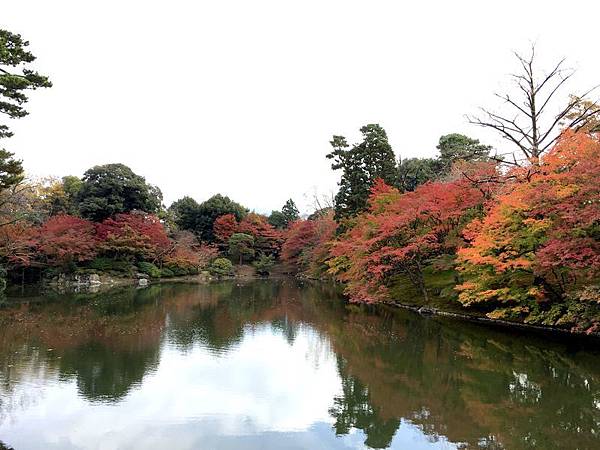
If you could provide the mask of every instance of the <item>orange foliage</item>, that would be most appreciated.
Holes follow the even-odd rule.
[[[444,254],[450,254],[463,244],[459,231],[481,208],[488,194],[487,183],[479,181],[475,183],[463,177],[453,181],[428,183],[418,187],[415,191],[402,194],[395,189],[379,181],[374,184],[369,201],[369,210],[357,217],[355,225],[345,233],[332,249],[332,253],[335,258],[331,263],[332,269],[339,279],[347,283],[347,292],[354,301],[374,302],[386,299],[389,295],[385,282],[397,273],[405,275],[426,295],[422,271],[431,258]]]
[[[589,134],[566,131],[558,142],[535,171],[531,170],[529,180],[512,184],[512,191],[498,197],[485,218],[470,225],[464,234],[471,246],[459,250],[459,261],[468,281],[459,287],[461,301],[466,305],[483,301],[518,302],[547,300],[549,296],[558,297],[568,289],[587,279],[600,276],[600,166],[600,143],[597,137]],[[531,275],[524,287],[506,278],[527,275]]]

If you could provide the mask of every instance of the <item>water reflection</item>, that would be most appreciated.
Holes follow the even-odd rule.
[[[378,448],[597,449],[600,423],[600,354],[577,343],[562,343],[433,318],[423,318],[407,312],[382,309],[371,311],[341,303],[336,287],[282,280],[209,285],[161,285],[142,290],[128,289],[108,294],[23,298],[4,306],[0,313],[0,444],[20,448],[230,448],[315,449]]]

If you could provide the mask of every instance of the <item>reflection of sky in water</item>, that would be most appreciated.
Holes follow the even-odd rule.
[[[265,325],[245,329],[242,341],[228,352],[220,355],[198,345],[184,352],[164,343],[158,368],[145,376],[143,382],[118,403],[90,403],[79,396],[75,380],[59,382],[55,377],[44,378],[42,390],[32,402],[16,407],[0,426],[0,439],[17,449],[254,449],[363,449],[365,437],[362,431],[353,430],[348,435],[336,437],[332,428],[333,420],[328,411],[341,388],[335,357],[327,340],[310,327],[302,326],[291,345],[282,333]],[[441,439],[435,442],[423,434],[419,427],[403,420],[394,437],[392,448],[415,449],[455,449],[455,445]],[[34,372],[11,395],[27,392],[40,382]]]

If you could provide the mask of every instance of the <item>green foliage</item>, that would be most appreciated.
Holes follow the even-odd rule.
[[[171,263],[165,265],[165,269],[166,268],[172,272],[174,276],[184,276],[189,275],[189,271],[187,267]]]
[[[88,267],[92,269],[96,270],[100,272],[117,272],[125,274],[133,274],[133,267],[130,262],[111,258],[99,257],[89,262]]]
[[[0,296],[2,296],[6,288],[7,283],[6,279],[7,273],[6,269],[4,267],[0,266]]]
[[[274,265],[274,257],[271,255],[267,255],[262,254],[258,260],[253,263],[253,264],[256,269],[258,274],[265,276],[269,274]]]
[[[419,186],[429,181],[433,181],[437,179],[441,172],[441,164],[439,160],[430,158],[411,158],[409,159],[401,160],[398,169],[398,183],[401,191],[406,192],[413,191]]]
[[[333,159],[332,170],[342,170],[342,176],[339,183],[340,189],[335,198],[335,218],[340,219],[354,216],[366,209],[370,189],[376,179],[380,178],[388,184],[394,186],[397,181],[397,171],[394,153],[389,142],[385,130],[377,124],[369,124],[360,129],[363,136],[362,142],[350,147],[344,136],[334,136],[330,143],[334,150],[327,155],[327,159]]]
[[[12,33],[6,30],[0,29],[0,113],[6,114],[10,118],[21,118],[28,114],[24,107],[28,99],[25,92],[29,90],[51,87],[52,85],[48,78],[27,67],[28,64],[33,62],[37,58],[27,50],[29,42],[22,39],[21,35]],[[7,125],[0,125],[0,138],[13,136]],[[13,70],[18,67],[22,67],[20,74]]]
[[[249,261],[253,259],[256,252],[254,248],[255,242],[254,236],[243,233],[234,233],[229,239],[229,255],[233,258],[238,260],[240,265],[245,261]]]
[[[208,270],[212,275],[221,276],[229,276],[233,274],[233,264],[229,259],[225,258],[216,258],[209,266]]]
[[[77,200],[80,191],[83,185],[83,181],[79,177],[73,176],[64,176],[62,179],[62,186],[64,193],[64,213],[71,215],[78,215],[79,211]]]
[[[295,203],[292,199],[288,199],[282,208],[282,213],[286,220],[286,226],[295,221],[299,219],[299,211]]]
[[[492,147],[487,145],[481,144],[479,140],[470,138],[464,135],[456,133],[440,136],[437,148],[441,154],[436,158],[412,158],[401,160],[398,166],[398,186],[403,192],[414,191],[418,186],[430,181],[435,181],[441,179],[449,174],[453,164],[459,161],[476,162],[487,161],[489,153]]]
[[[161,270],[155,265],[153,263],[147,262],[142,261],[137,264],[138,270],[142,273],[146,274],[152,278],[160,278],[161,276]]]
[[[245,207],[233,201],[228,197],[217,194],[200,204],[190,197],[185,197],[175,202],[170,206],[169,211],[173,214],[176,225],[182,230],[188,230],[194,232],[202,240],[206,242],[215,242],[215,237],[213,229],[215,220],[222,215],[233,214],[239,222],[249,212]]]
[[[168,278],[176,276],[174,272],[170,269],[166,267],[164,267],[160,270],[160,274],[161,278]]]
[[[268,223],[274,227],[281,230],[287,228],[290,224],[299,219],[299,211],[295,203],[292,199],[288,199],[284,205],[281,211],[272,211],[268,219]]]
[[[46,213],[51,216],[62,215],[79,216],[79,209],[77,197],[82,185],[81,179],[75,176],[65,176],[60,181],[50,180],[50,182],[41,184],[39,188],[39,195],[42,199],[41,204],[45,207]]]
[[[3,149],[0,149],[0,190],[4,190],[19,184],[24,178],[24,174],[21,160],[14,159],[14,154]]]
[[[128,167],[122,164],[109,164],[96,166],[86,171],[83,177],[83,182],[77,194],[80,212],[82,216],[91,220],[99,221],[117,214],[130,212],[136,210],[152,213],[156,213],[161,209],[162,201],[162,194],[157,187],[147,184],[144,177],[137,175]]]
[[[174,274],[171,276],[181,276],[194,275],[200,273],[197,267],[192,266],[188,264],[180,264],[173,262],[169,262],[165,264],[165,268],[172,272]]]
[[[448,172],[455,161],[466,161],[470,162],[485,161],[489,160],[489,154],[492,147],[488,145],[481,144],[479,140],[470,138],[464,135],[456,133],[440,136],[438,147],[436,147],[440,152],[439,160],[442,172]]]
[[[169,208],[169,212],[173,215],[173,219],[176,225],[182,230],[196,231],[198,220],[200,204],[192,198],[188,196],[186,196],[174,202],[173,202]]]
[[[268,223],[274,227],[278,229],[284,229],[287,227],[288,223],[286,216],[280,211],[272,211],[269,217],[268,218]]]

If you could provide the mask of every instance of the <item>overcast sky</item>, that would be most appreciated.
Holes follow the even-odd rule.
[[[360,125],[377,122],[386,129],[397,156],[434,156],[439,135],[458,131],[497,145],[504,144],[465,122],[463,116],[481,105],[496,106],[492,93],[505,85],[508,74],[516,68],[512,50],[526,51],[534,40],[544,64],[565,56],[578,73],[570,87],[573,92],[600,83],[597,29],[600,1],[416,1],[232,1],[130,0],[76,1],[3,1],[0,27],[23,34],[37,58],[35,68],[51,77],[55,87],[33,93],[29,106],[30,116],[9,122],[16,134],[1,144],[22,158],[29,175],[79,175],[93,165],[122,161],[162,189],[167,204],[187,194],[201,201],[220,191],[259,213],[279,209],[290,196],[308,213],[313,193],[334,193],[339,175],[331,171],[326,156],[332,134],[342,134],[356,142]]]

